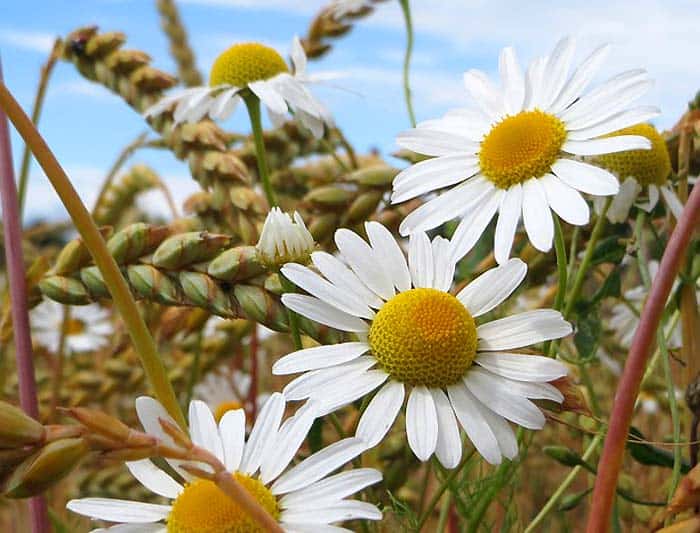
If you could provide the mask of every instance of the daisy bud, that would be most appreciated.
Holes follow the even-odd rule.
[[[543,450],[545,454],[562,464],[569,467],[582,466],[587,469],[591,469],[576,452],[565,446],[545,446]]]
[[[20,409],[6,402],[0,402],[0,448],[11,448],[24,445],[37,443],[43,440],[45,432],[44,428],[40,423],[28,416]]]
[[[296,211],[292,217],[275,206],[270,212],[266,218],[260,238],[256,247],[263,261],[268,264],[280,266],[288,262],[306,262],[315,245],[314,239],[306,227],[302,218]]]

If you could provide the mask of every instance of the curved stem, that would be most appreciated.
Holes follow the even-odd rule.
[[[104,241],[95,224],[64,171],[46,143],[4,84],[0,82],[0,105],[5,111],[19,133],[28,145],[71,216],[74,224],[100,271],[113,299],[115,305],[130,335],[136,351],[139,355],[146,374],[154,390],[156,397],[172,417],[185,429],[185,420],[150,332],[114,259],[109,252]],[[10,213],[5,210],[5,217],[10,220]]]
[[[404,95],[411,125],[413,128],[417,125],[413,108],[411,91],[410,86],[410,64],[413,46],[413,31],[409,0],[399,0],[404,16],[406,28],[406,35],[407,37],[405,54],[403,66],[403,81]]]
[[[273,207],[278,205],[278,203],[275,192],[270,182],[269,169],[267,162],[261,120],[260,99],[251,92],[242,95],[248,111],[256,150],[256,156],[259,177],[263,187],[269,206]]]
[[[599,473],[596,479],[587,527],[588,533],[596,533],[608,530],[617,480],[622,461],[635,401],[653,340],[667,299],[692,235],[700,221],[700,187],[695,187],[672,234],[662,257],[658,273],[652,284],[649,297],[642,313],[616,394],[602,456],[599,465]]]

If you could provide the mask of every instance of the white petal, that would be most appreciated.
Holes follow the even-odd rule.
[[[602,196],[606,196],[616,194],[619,189],[619,184],[617,178],[608,171],[598,167],[585,163],[568,159],[559,159],[552,166],[552,170],[556,176],[568,185],[579,191],[590,194]]]
[[[463,77],[465,86],[467,90],[478,106],[491,120],[495,120],[501,117],[504,113],[503,100],[503,94],[492,83],[486,74],[478,70],[473,69],[466,72]]]
[[[200,88],[196,87],[177,91],[162,98],[143,112],[142,117],[147,118],[160,114],[170,107],[175,103],[180,101],[186,97],[199,90]]]
[[[494,351],[518,348],[535,344],[539,342],[561,338],[568,335],[572,332],[571,324],[565,321],[558,311],[547,309],[540,309],[512,315],[477,326],[478,350]]]
[[[224,453],[216,422],[210,409],[205,402],[198,400],[190,401],[189,414],[190,432],[193,443],[207,450],[215,455],[220,461],[224,462]]]
[[[475,156],[459,154],[448,156],[443,156],[419,162],[405,169],[396,176],[393,182],[392,203],[400,203],[428,192],[456,184],[472,176],[478,172],[479,166],[478,160]]]
[[[509,394],[531,399],[545,399],[560,403],[562,402],[564,398],[561,392],[555,387],[548,383],[541,383],[529,381],[524,381],[514,380],[492,373],[485,369],[477,366],[470,369],[469,373],[473,379],[477,379],[481,381],[485,387],[494,390],[501,388],[507,390]]]
[[[551,113],[558,113],[565,109],[580,96],[593,78],[606,58],[610,50],[610,45],[603,45],[598,48],[585,60],[580,65],[569,80],[549,109]]]
[[[519,259],[513,258],[502,265],[487,271],[472,281],[457,294],[457,298],[468,310],[473,317],[478,317],[490,311],[500,304],[513,293],[524,279],[527,273],[527,265]]]
[[[380,472],[372,468],[359,468],[339,473],[316,482],[305,488],[287,494],[280,499],[279,504],[282,509],[291,509],[308,510],[323,507],[330,503],[338,501],[380,481],[383,477]]]
[[[607,212],[607,219],[614,223],[623,223],[628,219],[629,212],[642,189],[634,178],[628,177],[621,183],[619,192],[613,196]],[[605,202],[603,198],[603,206]]]
[[[387,273],[383,271],[372,248],[357,234],[349,230],[342,228],[335,232],[335,242],[344,259],[364,284],[382,298],[388,299],[395,295],[393,285]]]
[[[581,141],[566,140],[561,149],[565,152],[576,155],[583,155],[587,156],[613,153],[631,150],[647,149],[651,149],[651,141],[644,136],[636,135],[617,135],[619,136],[610,137]]]
[[[544,191],[537,178],[533,178],[523,183],[523,203],[522,207],[523,215],[523,222],[529,238],[534,247],[541,251],[546,252],[551,249],[554,229],[551,212]]]
[[[319,410],[320,412],[319,416],[324,416],[368,394],[383,384],[389,377],[387,373],[382,370],[371,370],[355,376],[350,376],[334,383],[333,390],[324,389],[323,392],[319,391],[318,394],[312,394],[311,398],[317,399],[320,404]]]
[[[501,264],[507,261],[509,256],[522,209],[522,185],[518,183],[506,190],[502,195],[500,205],[494,240],[494,252],[497,262]]]
[[[434,276],[434,266],[432,246],[428,236],[423,232],[416,232],[410,235],[409,246],[409,267],[414,287],[419,288],[428,287],[432,287]]]
[[[328,446],[310,456],[278,478],[269,490],[275,495],[281,495],[307,487],[353,459],[366,450],[366,443],[359,438],[347,438]]]
[[[459,383],[449,386],[447,389],[450,401],[458,420],[475,447],[480,454],[491,464],[500,464],[502,458],[498,442],[493,432],[481,413],[476,406],[476,399],[463,383]]]
[[[453,260],[456,262],[462,259],[473,247],[477,242],[498,209],[504,190],[494,188],[492,184],[484,195],[480,196],[477,202],[471,204],[469,212],[464,215],[451,239],[453,250]]]
[[[426,120],[417,124],[416,128],[432,130],[442,131],[464,137],[474,142],[480,142],[486,132],[489,128],[489,118],[479,110],[466,108],[456,108],[448,111],[442,118]]]
[[[307,58],[299,37],[295,35],[292,41],[291,53],[290,53],[292,61],[294,68],[294,75],[296,76],[303,75],[306,71],[307,62]]]
[[[518,452],[518,446],[517,439],[511,427],[505,419],[492,411],[476,399],[475,405],[486,422],[489,426],[495,437],[498,442],[499,448],[503,456],[511,460],[517,456]]]
[[[573,38],[567,37],[558,42],[554,50],[548,59],[543,78],[544,82],[543,90],[544,94],[540,103],[545,110],[548,110],[551,105],[557,98],[565,85],[575,48],[575,44]]]
[[[503,87],[505,109],[508,114],[515,114],[521,111],[525,92],[524,79],[514,50],[511,46],[502,50],[499,60],[499,69]]]
[[[125,464],[131,473],[141,484],[154,493],[174,500],[183,490],[182,486],[148,459],[144,459],[139,461],[127,462]]]
[[[83,498],[71,500],[66,505],[67,509],[79,514],[93,518],[112,522],[135,523],[147,523],[156,522],[167,517],[171,510],[171,505],[158,505],[126,500],[106,498]]]
[[[525,83],[525,95],[523,104],[523,108],[530,110],[541,106],[542,97],[544,96],[543,92],[544,73],[547,61],[547,57],[540,57],[531,62],[527,69]]]
[[[236,93],[240,90],[234,87],[223,91],[214,98],[209,109],[209,116],[213,119],[222,121],[227,119],[234,111],[241,98]]]
[[[241,461],[240,470],[247,474],[254,474],[258,469],[263,459],[267,454],[268,450],[274,445],[276,436],[285,408],[285,400],[281,393],[273,393],[268,399],[258,414],[250,435],[244,449],[243,456]]]
[[[90,533],[167,533],[166,525],[162,523],[132,523],[130,524],[119,524],[105,528],[92,529]]]
[[[478,148],[478,144],[465,137],[442,131],[415,128],[401,133],[397,135],[396,142],[399,146],[417,153],[432,156],[459,155],[459,154],[466,155],[475,153]]]
[[[368,448],[372,448],[381,442],[393,424],[403,403],[405,395],[404,384],[394,381],[390,381],[380,389],[367,406],[359,421],[356,433],[356,437],[363,439],[367,444]]]
[[[407,437],[409,445],[418,459],[422,461],[427,461],[435,450],[438,436],[438,426],[437,415],[433,398],[426,386],[415,386],[409,396],[406,413],[406,425]]]
[[[376,315],[357,295],[340,287],[336,287],[308,268],[304,266],[294,263],[287,263],[280,271],[286,278],[299,287],[313,296],[349,315],[364,318],[371,319]]]
[[[396,240],[389,230],[384,226],[377,222],[366,222],[365,227],[370,243],[381,266],[391,279],[395,288],[401,292],[411,289],[411,278],[404,254]]]
[[[293,523],[297,522],[311,524],[326,524],[330,522],[340,522],[349,520],[360,519],[381,520],[382,514],[374,505],[363,501],[347,500],[343,500],[327,507],[315,509],[311,511],[284,510],[280,516],[280,521],[284,524],[288,522]],[[313,531],[320,531],[318,528]]]
[[[249,82],[248,86],[253,93],[261,100],[261,102],[273,112],[279,114],[286,113],[288,109],[287,104],[280,94],[275,90],[274,86],[266,81]]]
[[[462,455],[462,446],[458,427],[454,412],[449,400],[441,389],[431,388],[430,390],[435,404],[438,426],[438,434],[435,452],[436,456],[442,465],[446,468],[452,469],[458,465]]]
[[[620,112],[601,122],[594,125],[568,132],[567,139],[572,140],[585,140],[590,139],[611,133],[630,126],[646,122],[660,115],[660,111],[657,107],[651,106],[642,106],[636,108],[630,109]]]
[[[371,307],[378,308],[383,305],[383,301],[375,294],[344,264],[337,258],[326,252],[313,252],[311,256],[312,261],[318,270],[333,284],[355,294],[364,302]]]
[[[588,223],[590,214],[588,205],[578,192],[555,176],[551,174],[546,174],[539,179],[539,182],[545,192],[546,200],[551,208],[560,218],[573,225],[584,225]]]
[[[504,377],[520,381],[547,382],[552,381],[567,375],[568,370],[565,364],[551,358],[536,355],[496,352],[477,354],[476,363],[494,373]]]
[[[312,320],[343,331],[356,332],[364,332],[368,330],[367,324],[361,319],[346,313],[314,297],[305,295],[286,293],[281,298],[283,304],[290,309]]]
[[[282,73],[266,81],[275,87],[276,92],[290,105],[296,114],[304,112],[321,120],[323,113],[314,97],[302,83],[287,73]]]
[[[507,419],[528,429],[541,429],[545,423],[545,418],[541,411],[528,399],[510,393],[505,385],[496,389],[489,387],[477,373],[468,372],[463,381],[474,396],[491,410]]]
[[[274,363],[272,369],[273,374],[278,375],[282,375],[319,369],[326,368],[351,361],[364,354],[369,350],[369,344],[362,342],[349,342],[339,344],[319,346],[300,350],[289,354],[281,358]]]
[[[610,211],[612,210],[616,200],[621,196],[626,186],[632,188],[628,180],[631,180],[634,185],[636,185],[632,194],[628,193],[628,198],[624,199],[628,202],[631,199],[632,204],[641,190],[641,186],[632,178],[627,178],[622,182],[620,193],[614,197],[612,202],[608,211],[608,218],[613,221],[610,217]],[[647,212],[651,212],[657,204],[659,199],[659,187],[655,185],[650,185],[647,187],[648,195],[648,202],[644,203],[638,203],[639,207],[643,209]],[[622,221],[626,220],[631,204],[622,207],[627,209],[627,210]]]
[[[432,242],[432,250],[434,265],[434,279],[431,287],[444,292],[448,292],[452,284],[456,265],[452,253],[452,245],[450,241],[440,236],[436,236]]]
[[[219,429],[222,441],[224,451],[225,465],[228,471],[232,472],[239,469],[243,453],[245,440],[245,413],[243,409],[228,410],[222,417],[219,424]]]
[[[682,214],[684,207],[677,195],[667,186],[661,186],[660,189],[661,194],[663,197],[666,204],[673,215],[678,221]]]
[[[323,369],[313,371],[303,374],[286,385],[283,390],[284,396],[290,401],[306,399],[315,392],[324,389],[328,387],[335,388],[334,383],[339,379],[358,375],[364,372],[376,364],[376,360],[372,357],[367,356],[363,356],[346,363]]]
[[[346,528],[327,524],[322,524],[306,523],[285,521],[281,524],[285,533],[352,533],[352,531]]]

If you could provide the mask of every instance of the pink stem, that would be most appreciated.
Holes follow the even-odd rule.
[[[656,332],[670,291],[691,238],[700,221],[700,186],[695,186],[664,252],[658,272],[652,283],[648,299],[642,311],[639,324],[634,336],[630,350],[616,394],[594,488],[591,507],[588,518],[587,533],[598,533],[608,531],[610,527],[610,519],[617,483],[635,403],[651,349],[654,345]]]
[[[8,121],[5,112],[0,107],[0,195],[4,224],[5,252],[11,304],[11,310],[19,387],[19,395],[20,403],[24,411],[35,419],[39,418],[27,303],[27,293],[21,241],[22,237],[21,220],[14,174]],[[46,533],[50,532],[46,503],[43,497],[35,497],[30,500],[30,511],[32,523],[32,532],[37,533]],[[2,66],[0,62],[0,83],[2,80]]]

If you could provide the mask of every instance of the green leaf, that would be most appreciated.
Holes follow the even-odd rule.
[[[601,240],[597,245],[594,250],[591,262],[591,266],[607,263],[619,264],[622,260],[626,252],[626,248],[620,241],[619,236],[614,235]]]
[[[668,450],[654,446],[645,442],[635,442],[631,440],[627,442],[627,447],[633,459],[642,464],[653,466],[659,466],[669,468],[673,468],[673,453]],[[631,427],[629,434],[632,439],[637,438],[645,441],[644,435],[636,427]],[[687,461],[683,460],[681,464],[681,471],[685,474],[691,469],[690,465]]]
[[[597,290],[592,299],[592,304],[597,304],[605,298],[612,297],[619,297],[621,293],[621,278],[619,269],[615,268],[605,279],[602,286]]]
[[[577,329],[573,339],[579,354],[579,358],[583,360],[592,358],[595,354],[602,331],[602,326],[599,315],[596,309],[592,308],[585,314],[580,314],[577,323]]]
[[[559,511],[568,511],[573,509],[577,507],[590,492],[594,489],[591,487],[580,492],[568,494],[563,497],[558,507]]]

